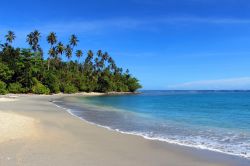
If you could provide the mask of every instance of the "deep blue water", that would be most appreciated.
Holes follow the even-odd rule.
[[[89,121],[115,130],[144,136],[146,138],[155,139],[178,144],[228,153],[245,157],[250,158],[250,92],[229,92],[207,91],[143,91],[143,93],[137,95],[115,96],[83,97],[77,97],[65,98],[63,103],[56,103],[71,109],[72,113]]]

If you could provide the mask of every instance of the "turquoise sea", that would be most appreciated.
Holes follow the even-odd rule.
[[[58,105],[67,108],[72,114],[90,122],[118,131],[142,136],[148,139],[159,140],[177,144],[216,151],[239,156],[250,159],[250,92],[246,91],[142,91],[142,93],[137,95],[111,96],[85,97],[66,97],[61,99],[61,101],[54,101]]]

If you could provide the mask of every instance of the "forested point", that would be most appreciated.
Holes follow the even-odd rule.
[[[100,49],[96,54],[89,50],[85,56],[84,51],[75,49],[79,41],[76,35],[71,35],[69,39],[69,43],[65,45],[62,42],[58,41],[56,33],[51,32],[46,38],[50,48],[48,52],[48,58],[44,60],[44,53],[39,43],[41,39],[41,35],[39,31],[36,30],[27,35],[26,41],[30,47],[28,48],[16,48],[12,46],[12,42],[16,39],[15,32],[9,31],[5,37],[6,42],[0,42],[0,94],[13,93],[24,93],[47,94],[57,93],[61,92],[65,93],[88,92],[109,92],[113,91],[120,92],[134,92],[141,87],[138,80],[130,74],[127,69],[124,73],[123,69],[118,67],[113,59],[107,52],[102,52]],[[71,60],[73,56],[76,56],[77,60]],[[67,59],[66,61],[62,59]]]

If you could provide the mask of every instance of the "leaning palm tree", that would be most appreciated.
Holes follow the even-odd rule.
[[[15,40],[16,37],[14,32],[12,31],[8,31],[8,33],[6,36],[5,34],[6,42],[10,44],[11,43]]]
[[[52,32],[47,36],[47,41],[51,46],[49,52],[48,65],[48,69],[49,71],[50,63],[50,59],[56,56],[56,50],[54,46],[53,48],[54,43],[55,45],[57,41],[57,38],[56,33]]]

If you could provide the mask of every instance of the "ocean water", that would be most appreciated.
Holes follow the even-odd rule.
[[[250,92],[246,91],[231,92],[223,91],[142,91],[142,94],[135,95],[113,96],[83,97],[67,97],[55,102],[58,105],[69,109],[71,113],[90,122],[118,131],[131,134],[140,135],[148,139],[159,140],[177,144],[215,151],[239,156],[250,159]]]

